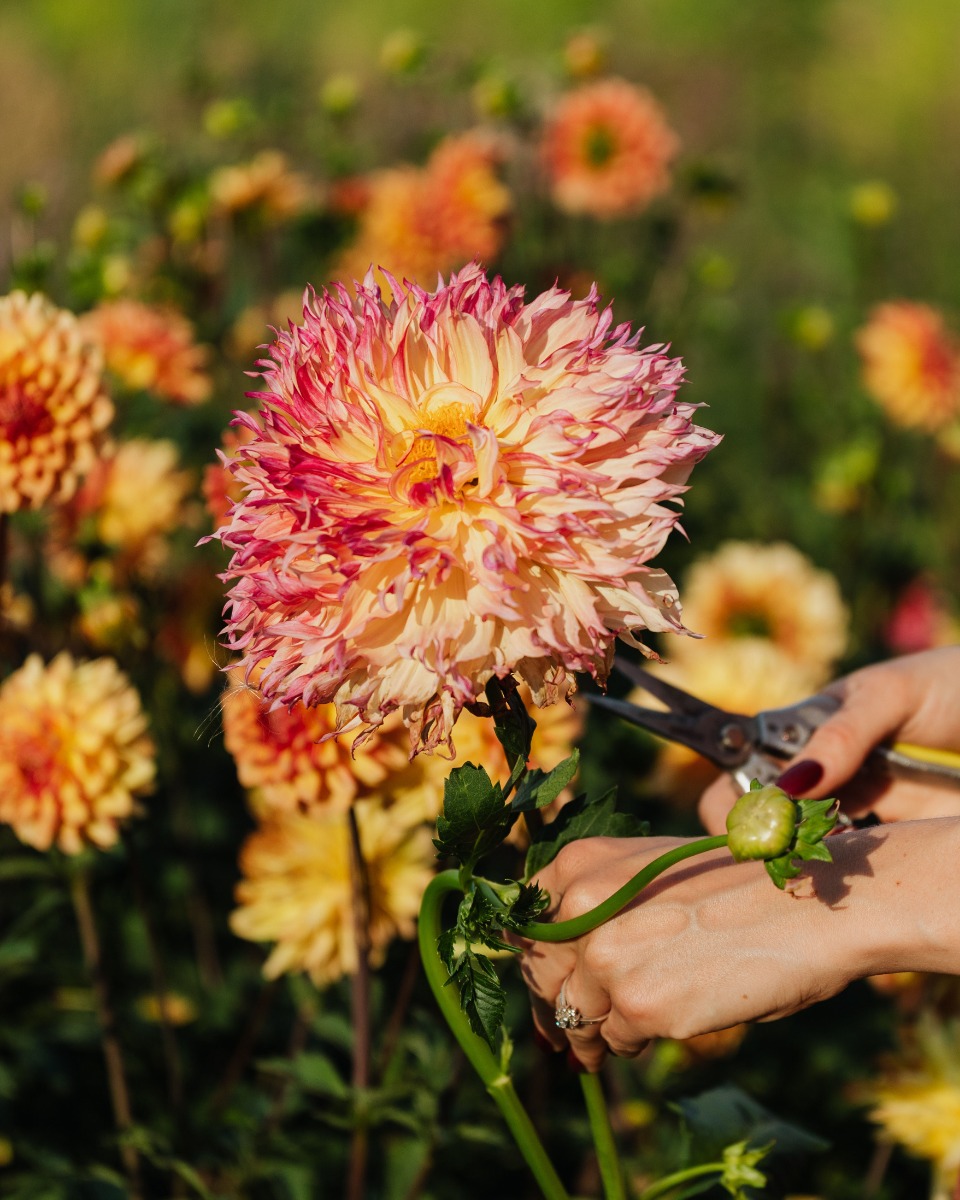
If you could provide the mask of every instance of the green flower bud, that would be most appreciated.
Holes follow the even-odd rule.
[[[788,794],[774,784],[763,787],[755,786],[737,800],[727,817],[727,829],[729,837],[729,848],[735,860],[739,861],[775,859],[789,852],[794,840],[798,815],[798,805]]]

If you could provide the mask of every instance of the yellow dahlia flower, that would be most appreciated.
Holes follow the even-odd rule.
[[[675,400],[684,367],[655,346],[641,351],[627,326],[615,327],[594,292],[580,301],[555,288],[531,302],[472,264],[432,294],[396,283],[389,303],[369,278],[354,298],[343,289],[308,300],[303,324],[281,334],[264,363],[260,418],[236,416],[256,436],[230,465],[245,494],[216,535],[232,553],[226,639],[247,675],[262,665],[258,686],[266,698],[283,705],[336,703],[338,728],[375,728],[398,709],[410,730],[412,751],[448,743],[459,711],[481,695],[488,678],[514,673],[528,684],[538,706],[571,693],[578,670],[606,678],[617,637],[643,649],[637,635],[645,629],[682,632],[676,589],[665,573],[649,565],[678,521],[677,505],[692,467],[717,440],[692,422],[693,407]]]
[[[897,425],[938,432],[960,417],[960,345],[947,328],[943,315],[931,306],[903,301],[880,304],[872,310],[867,323],[856,334],[856,343],[861,358],[864,388]]]
[[[631,215],[643,209],[654,197],[667,189],[670,183],[669,166],[678,149],[679,142],[654,98],[645,90],[621,79],[610,78],[581,85],[564,95],[547,121],[543,133],[542,157],[552,198],[563,211],[607,219]]]
[[[244,878],[236,887],[237,908],[229,918],[233,932],[246,940],[275,943],[263,971],[270,980],[290,971],[303,971],[320,987],[356,970],[358,958],[354,934],[348,822],[345,812],[317,809],[308,815],[274,813],[248,839],[241,850],[240,865]],[[393,937],[412,938],[423,890],[432,877],[435,853],[428,829],[422,825],[410,827],[397,820],[395,813],[372,800],[361,800],[355,806],[369,885],[371,962],[379,966]]]
[[[103,387],[101,352],[88,344],[75,317],[40,295],[15,292],[0,299],[0,512],[8,513],[70,498],[81,476],[95,463],[100,436],[113,419],[114,408]]]
[[[77,663],[68,653],[61,653],[47,666],[34,654],[0,686],[0,820],[10,825],[22,841],[43,851],[55,844],[67,854],[77,854],[90,844],[104,849],[116,843],[120,823],[138,811],[137,798],[152,790],[155,771],[154,749],[138,694],[111,658]]]
[[[181,313],[172,308],[151,306],[131,299],[118,299],[102,303],[81,318],[81,323],[88,338],[102,348],[108,368],[125,387],[135,391],[147,390],[180,406],[195,405],[209,399],[213,385],[207,371],[208,349],[195,343],[193,326]]]
[[[385,803],[423,782],[423,768],[409,763],[405,731],[397,718],[386,724],[360,746],[355,746],[356,734],[335,735],[336,715],[334,705],[273,707],[237,675],[223,694],[222,708],[225,744],[234,760],[241,785],[252,792],[255,809],[262,814],[274,811],[304,812],[322,807],[342,812],[359,798],[376,794]],[[440,805],[434,799],[423,817],[436,816]],[[436,785],[430,787],[431,796],[436,794]]]
[[[928,1018],[921,1019],[902,1059],[889,1061],[880,1078],[859,1090],[861,1098],[871,1105],[870,1119],[880,1126],[885,1139],[899,1144],[912,1153],[933,1163],[940,1188],[936,1194],[946,1197],[956,1185],[960,1172],[960,1022],[942,1023]]]
[[[646,669],[668,682],[724,709],[750,715],[765,709],[782,707],[811,695],[821,683],[819,673],[788,655],[780,646],[764,638],[747,637],[730,640],[702,641],[690,644],[688,652],[667,663],[653,664]],[[649,786],[681,803],[693,801],[717,773],[717,769],[693,750],[673,742],[663,742]],[[640,688],[629,697],[639,705],[657,707],[656,701]]]
[[[829,572],[816,568],[806,556],[788,542],[764,543],[733,541],[722,544],[715,553],[696,562],[684,578],[684,619],[689,628],[710,640],[743,636],[767,638],[802,667],[815,686],[825,681],[831,665],[846,651],[849,618],[836,580]],[[701,647],[689,641],[678,653],[700,656]]]

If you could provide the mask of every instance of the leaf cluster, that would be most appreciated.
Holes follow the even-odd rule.
[[[766,861],[765,865],[769,875],[778,888],[784,889],[787,881],[800,875],[803,863],[812,860],[830,862],[833,858],[824,840],[836,824],[838,816],[838,805],[834,798],[817,800],[797,800],[799,812],[795,833],[789,849],[782,855]]]

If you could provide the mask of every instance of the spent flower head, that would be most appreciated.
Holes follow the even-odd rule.
[[[238,416],[256,435],[231,466],[246,491],[216,535],[231,552],[226,638],[266,697],[279,703],[337,704],[338,727],[373,729],[398,708],[410,729],[412,750],[448,744],[459,711],[479,698],[488,679],[514,673],[528,683],[539,706],[571,692],[578,670],[605,679],[617,637],[645,650],[637,636],[647,629],[685,632],[671,579],[650,564],[678,521],[677,504],[692,466],[716,443],[715,435],[693,424],[694,408],[675,399],[684,368],[660,346],[639,349],[639,337],[601,308],[595,291],[579,302],[556,288],[525,304],[522,288],[508,288],[473,264],[432,294],[393,281],[394,299],[386,300],[370,277],[353,298],[342,288],[307,299],[303,324],[280,334],[265,362],[260,419]]]

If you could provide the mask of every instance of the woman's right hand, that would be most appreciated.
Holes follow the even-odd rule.
[[[823,690],[842,699],[841,707],[813,735],[796,760],[787,767],[783,785],[791,794],[814,798],[839,795],[843,810],[855,818],[873,812],[882,822],[960,815],[960,787],[947,782],[893,775],[869,765],[858,774],[870,750],[881,743],[895,741],[960,752],[960,646],[950,646],[894,659],[853,672]],[[739,792],[727,776],[714,782],[701,796],[700,813],[704,826],[712,833],[724,833],[726,816]]]

